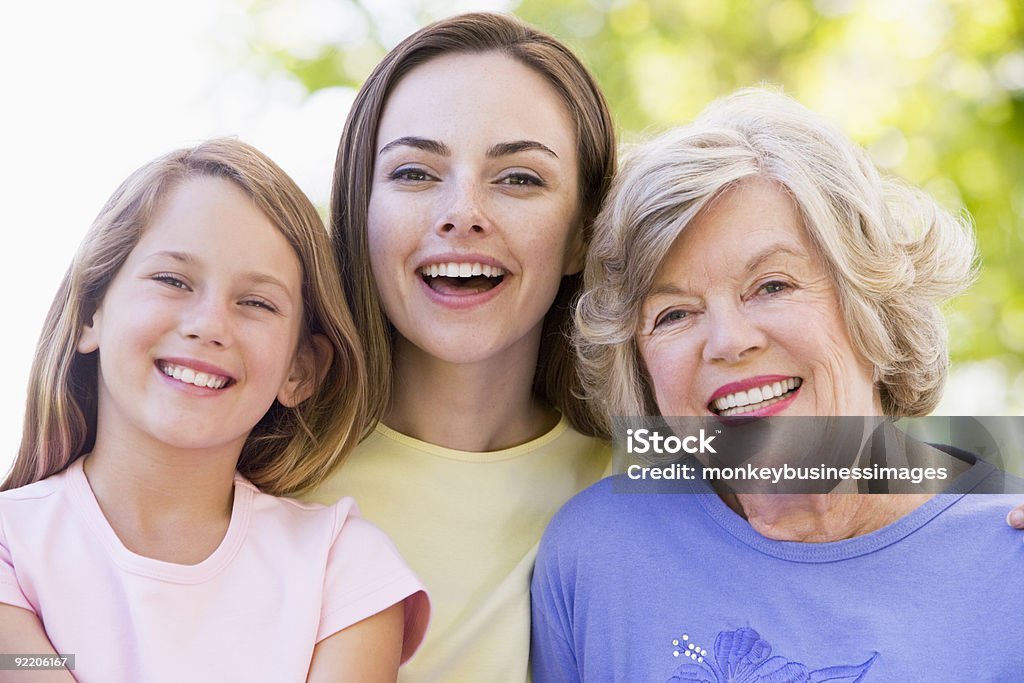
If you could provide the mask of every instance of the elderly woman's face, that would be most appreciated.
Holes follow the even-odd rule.
[[[833,282],[809,240],[793,200],[774,182],[758,178],[747,180],[721,196],[683,231],[663,261],[642,310],[636,341],[653,383],[657,402],[662,415],[879,415],[881,411],[870,368],[855,352],[848,335]]]

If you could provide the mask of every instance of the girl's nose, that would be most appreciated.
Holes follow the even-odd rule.
[[[229,346],[233,341],[231,330],[229,305],[216,300],[215,296],[208,294],[205,296],[196,298],[194,305],[188,308],[182,315],[179,327],[180,333],[185,337],[206,344],[210,344],[220,347]]]

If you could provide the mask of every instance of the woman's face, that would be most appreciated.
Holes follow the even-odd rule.
[[[582,251],[579,234],[578,179],[575,127],[562,100],[542,75],[499,53],[444,55],[415,68],[400,81],[387,100],[378,130],[368,224],[371,265],[384,310],[401,337],[431,356],[453,363],[471,363],[497,358],[517,346],[538,344],[542,320],[555,298],[562,276],[580,270]]]
[[[659,268],[652,290],[643,304],[637,342],[654,387],[657,402],[662,415],[881,415],[880,403],[872,383],[872,368],[854,351],[844,322],[835,286],[810,241],[794,202],[776,183],[754,177],[722,195],[681,233]]]

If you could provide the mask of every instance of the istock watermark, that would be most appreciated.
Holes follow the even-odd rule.
[[[619,491],[642,493],[705,493],[709,489],[691,484],[708,483],[718,492],[803,494],[824,493],[1024,493],[1024,417],[930,417],[894,419],[882,416],[776,416],[754,419],[648,416],[616,420],[613,426],[614,470],[626,476],[614,485]]]
[[[694,454],[701,453],[717,453],[712,443],[720,429],[715,435],[708,436],[704,429],[700,429],[698,434],[681,437],[672,434],[666,437],[657,431],[643,428],[639,429],[627,429],[627,453],[632,454],[639,454],[676,455],[680,453]]]

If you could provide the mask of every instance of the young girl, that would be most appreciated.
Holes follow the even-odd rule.
[[[329,503],[351,494],[389,534],[430,589],[435,608],[431,631],[415,661],[402,670],[402,681],[478,681],[522,683],[527,677],[529,637],[529,580],[540,535],[558,506],[604,473],[610,457],[604,442],[589,435],[588,408],[574,397],[575,373],[567,342],[567,303],[578,290],[583,248],[616,163],[612,120],[596,83],[576,57],[560,42],[505,14],[467,14],[440,21],[412,35],[391,51],[368,78],[352,106],[341,141],[332,198],[333,232],[349,303],[368,353],[372,411],[384,420],[333,476],[306,494],[310,499]]]
[[[172,153],[145,165],[125,181],[103,208],[66,275],[48,316],[32,368],[23,442],[0,502],[0,652],[75,654],[74,676],[80,681],[327,680],[391,681],[423,637],[429,607],[423,588],[382,533],[362,520],[350,498],[327,508],[275,497],[317,484],[340,461],[365,429],[363,361],[322,222],[300,189],[268,158],[244,143],[224,138]],[[52,680],[71,680],[64,670]]]

